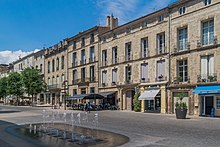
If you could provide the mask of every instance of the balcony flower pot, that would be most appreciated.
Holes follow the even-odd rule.
[[[186,95],[186,94],[182,92],[183,93],[179,93],[178,96],[179,100],[176,102],[175,107],[176,105],[175,111],[177,120],[178,119],[186,119],[187,109],[187,107],[186,102],[184,102],[182,101]]]

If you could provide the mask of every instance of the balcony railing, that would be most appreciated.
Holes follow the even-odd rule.
[[[95,57],[91,57],[93,58],[89,58],[89,63],[91,63],[95,62]]]
[[[164,47],[160,47],[156,48],[156,54],[158,55],[166,53],[166,46],[162,46]]]
[[[161,75],[155,78],[156,83],[157,82],[166,81],[167,79],[167,77],[163,75]]]
[[[77,61],[76,61],[72,63],[72,67],[78,66],[77,65]]]
[[[94,77],[90,77],[90,82],[95,82],[96,78]]]
[[[107,66],[107,61],[102,61],[102,66]]]
[[[78,79],[74,79],[73,81],[72,79],[72,84],[75,85],[77,85],[79,81]]]
[[[77,84],[80,86],[86,86],[87,85],[88,87],[90,80],[90,78],[82,78],[80,79],[79,79]]]
[[[173,84],[178,84],[182,83],[180,84],[185,83],[190,83],[190,77],[188,76],[187,78],[186,76],[184,80],[182,77],[174,77],[172,81]]]
[[[80,61],[80,65],[82,65],[86,64],[86,59]]]
[[[197,78],[197,82],[200,83],[206,83],[213,82],[217,82],[217,73],[213,73],[215,74],[206,75],[202,74],[203,75],[198,75]]]
[[[112,60],[112,64],[117,64],[119,61],[119,59],[117,58],[113,58]]]
[[[125,60],[125,61],[129,61],[133,60],[133,55],[131,53],[130,55],[126,55]]]
[[[148,83],[150,81],[149,78],[141,78],[140,81],[140,83]]]
[[[48,85],[48,89],[52,90],[53,89],[59,89],[60,87],[60,85],[58,84],[51,84],[53,85]]]
[[[126,85],[127,84],[132,84],[133,81],[130,79],[126,79],[128,80],[125,80],[124,84]]]

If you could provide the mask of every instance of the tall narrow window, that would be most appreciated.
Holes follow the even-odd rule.
[[[132,55],[131,42],[129,42],[125,44],[125,52],[126,56],[124,57],[126,57],[126,61],[128,61],[132,60]]]
[[[142,38],[141,41],[141,58],[144,58],[148,56],[148,38]]]
[[[90,81],[93,82],[95,81],[95,70],[94,66],[90,66]]]
[[[202,44],[205,45],[209,45],[214,43],[214,20],[210,20],[206,22],[203,22],[202,25]]]
[[[52,80],[52,85],[55,85],[56,83],[56,79],[53,75]]]
[[[160,33],[162,34],[157,34],[157,54],[160,54],[165,53],[165,33]]]
[[[107,84],[107,71],[102,71],[102,86],[106,86]]]
[[[81,68],[81,81],[84,82],[86,81],[86,72],[85,68]]]
[[[118,59],[117,51],[117,47],[113,47],[112,50],[112,64],[117,64],[118,62],[117,57]]]
[[[73,81],[72,82],[74,85],[77,84],[77,70],[73,70]]]
[[[52,63],[52,72],[56,71],[55,70],[55,62],[53,58]]]
[[[50,61],[48,61],[48,73],[50,73]]]
[[[126,74],[125,79],[126,83],[131,83],[131,77],[132,75],[131,66],[127,66],[125,69],[125,76]]]
[[[112,85],[116,85],[117,83],[117,69],[113,69],[112,72]]]
[[[57,58],[56,61],[56,69],[58,72],[59,68],[59,58]]]
[[[73,67],[77,65],[76,62],[77,55],[75,51],[72,55],[72,67]]]
[[[81,94],[86,94],[86,88],[81,88]]]
[[[107,50],[103,50],[102,53],[102,66],[106,66],[107,64]]]
[[[91,87],[90,89],[90,93],[95,93],[95,87]]]
[[[81,40],[81,46],[84,46],[85,44],[85,40],[84,36]]]
[[[202,56],[201,59],[201,78],[203,82],[204,82],[211,78],[214,78],[215,75],[214,70],[214,56],[210,55],[206,56]]]
[[[161,61],[157,61],[157,75],[156,80],[159,81],[164,81],[165,79],[165,60],[159,60]]]
[[[178,32],[178,47],[179,51],[182,51],[187,50],[188,46],[188,33],[187,28],[182,28],[184,29],[179,29]]]
[[[62,74],[61,79],[62,84],[65,80],[64,74]]]
[[[81,50],[81,65],[86,63],[86,62],[85,49]]]
[[[177,62],[178,68],[178,77],[177,78],[178,82],[184,82],[188,81],[188,69],[187,60],[181,60]]]
[[[43,72],[43,66],[44,65],[40,64],[40,72]]]
[[[60,82],[59,77],[57,74],[56,81],[56,83],[59,87]]]
[[[73,95],[77,95],[77,89],[73,89]]]
[[[90,43],[93,43],[94,41],[94,36],[93,32],[90,36]]]
[[[204,2],[205,6],[210,5],[212,1],[213,0],[204,0]]]
[[[186,7],[180,7],[179,10],[179,14],[181,15],[185,14],[186,10]]]
[[[89,58],[90,62],[94,62],[95,60],[94,46],[93,46],[91,47],[90,48],[90,60]]]
[[[49,87],[51,84],[51,80],[52,79],[48,78],[48,83],[47,83]]]
[[[141,82],[148,82],[148,64],[146,63],[142,64],[141,65]]]
[[[76,41],[73,41],[73,49],[76,49]]]
[[[64,56],[62,56],[61,59],[61,68],[64,69]]]

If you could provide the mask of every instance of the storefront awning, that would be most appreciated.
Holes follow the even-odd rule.
[[[138,99],[141,100],[154,100],[154,99],[159,92],[161,90],[147,90],[145,91],[140,95]]]
[[[104,98],[108,98],[107,97],[114,94],[116,92],[98,92],[100,93],[96,93],[104,97]]]
[[[220,94],[220,85],[213,85],[211,86],[200,86],[196,87],[193,91],[193,94],[205,95],[206,94]]]
[[[75,95],[67,97],[67,100],[74,100],[81,99],[81,100],[85,98],[85,97],[89,95],[87,94],[81,94],[79,95]]]

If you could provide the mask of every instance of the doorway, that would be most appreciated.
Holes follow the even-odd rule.
[[[202,104],[201,102],[202,107],[200,108],[202,109],[201,112],[203,113],[200,113],[204,116],[209,115],[211,114],[211,110],[214,106],[213,102],[214,104],[214,97],[212,96],[201,96],[201,100]]]

